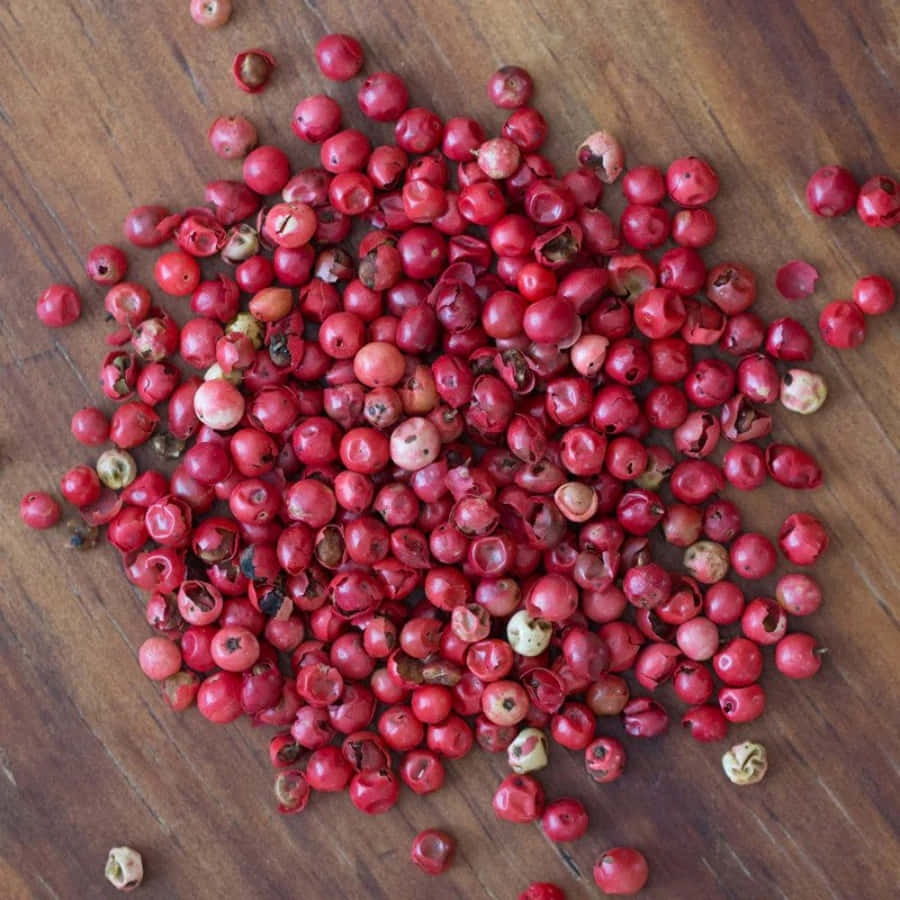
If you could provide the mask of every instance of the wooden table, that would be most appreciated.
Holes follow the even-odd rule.
[[[623,138],[631,162],[660,164],[690,152],[709,157],[721,173],[720,238],[706,259],[740,258],[759,271],[763,315],[796,315],[812,328],[825,301],[848,295],[856,277],[878,270],[900,284],[900,234],[865,229],[854,215],[832,222],[812,218],[802,201],[806,176],[820,164],[844,162],[860,177],[900,170],[900,22],[897,5],[877,0],[605,3],[240,1],[230,27],[211,33],[191,24],[186,1],[10,0],[0,6],[0,316],[2,540],[0,567],[0,897],[109,897],[102,873],[108,847],[125,842],[144,852],[146,898],[514,898],[530,879],[556,880],[573,897],[596,896],[590,866],[605,847],[625,843],[644,848],[652,869],[646,898],[762,898],[884,900],[900,891],[897,641],[900,330],[897,315],[873,321],[864,347],[840,353],[818,345],[813,367],[827,376],[831,397],[822,411],[809,419],[777,410],[778,433],[815,451],[828,473],[824,488],[806,496],[771,487],[740,499],[748,526],[773,533],[788,512],[806,508],[828,521],[833,545],[815,572],[827,589],[827,605],[807,625],[831,651],[818,678],[792,684],[769,668],[764,678],[770,709],[760,722],[732,733],[764,741],[772,762],[764,784],[740,790],[725,779],[718,762],[724,747],[695,744],[677,727],[653,742],[630,741],[628,777],[602,787],[586,781],[580,756],[556,750],[544,779],[550,796],[577,795],[590,807],[592,830],[575,847],[554,848],[536,828],[497,823],[490,809],[491,792],[506,772],[505,760],[479,753],[451,768],[447,788],[432,798],[405,797],[390,815],[370,819],[354,813],[346,796],[316,797],[302,816],[281,818],[273,809],[266,733],[246,727],[214,728],[195,712],[172,714],[135,664],[136,649],[147,635],[140,596],[125,583],[112,550],[65,552],[61,532],[27,533],[18,519],[17,502],[26,489],[53,487],[66,466],[93,458],[67,435],[72,410],[102,399],[95,376],[104,332],[101,289],[88,285],[81,262],[94,243],[119,239],[122,216],[137,202],[199,202],[204,181],[240,173],[211,154],[203,136],[215,114],[242,111],[258,123],[264,141],[283,143],[299,168],[317,157],[290,134],[290,110],[303,95],[326,90],[348,105],[347,121],[362,125],[353,103],[356,84],[326,84],[315,70],[311,49],[321,34],[335,29],[363,36],[369,71],[394,67],[408,80],[415,101],[449,115],[473,112],[494,132],[504,119],[485,99],[484,82],[498,64],[518,62],[535,74],[538,105],[553,126],[546,153],[566,167],[581,136],[603,126]],[[447,876],[432,880],[407,863],[410,843],[419,828],[445,826],[459,838],[458,861]],[[33,314],[35,296],[53,280],[78,283],[87,303],[81,322],[61,332],[41,328]],[[228,74],[232,54],[255,44],[272,50],[280,62],[272,87],[262,98],[240,94]],[[772,288],[775,268],[792,257],[812,260],[823,274],[815,298],[790,306]],[[131,269],[149,281],[147,253]]]

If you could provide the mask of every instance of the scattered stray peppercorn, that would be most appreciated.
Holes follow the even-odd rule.
[[[232,0],[191,0],[190,7],[190,13],[195,23],[207,28],[214,29],[225,25],[230,19],[232,12]]]
[[[37,316],[45,326],[53,328],[66,327],[79,319],[81,314],[81,298],[72,286],[60,284],[54,284],[45,290],[38,299],[36,307]]]
[[[809,296],[814,292],[819,273],[811,264],[801,260],[791,260],[780,267],[776,273],[775,282],[776,288],[782,296],[789,300],[799,300]]]
[[[411,855],[412,861],[421,869],[429,874],[435,875],[440,874],[447,870],[452,863],[455,852],[455,840],[446,832],[436,829],[428,829],[417,834],[412,846]]]
[[[140,853],[130,847],[122,846],[112,848],[109,853],[105,868],[105,875],[108,881],[119,890],[127,892],[134,890],[141,884],[143,877],[143,865]]]
[[[642,853],[634,848],[622,847],[615,847],[603,852],[594,867],[593,873],[596,884],[607,895],[632,895],[638,893],[647,882],[649,873],[646,859]]]
[[[265,50],[258,48],[244,51],[235,56],[232,66],[232,73],[237,86],[244,92],[254,94],[263,91],[270,79],[273,71],[277,65],[274,57]]]
[[[52,528],[60,520],[61,512],[58,502],[51,496],[44,491],[34,491],[26,494],[23,498],[20,505],[20,514],[23,521],[30,528],[40,530]]]
[[[803,414],[810,414],[816,412],[824,403],[827,397],[827,386],[822,376],[804,369],[792,368],[782,376],[779,398],[783,406],[789,410]]]
[[[722,755],[722,765],[726,775],[733,783],[741,786],[758,783],[764,778],[768,767],[768,761],[766,749],[761,743],[750,741],[745,741],[734,745]]]

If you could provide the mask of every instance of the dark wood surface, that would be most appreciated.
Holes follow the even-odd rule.
[[[408,79],[415,101],[449,115],[474,112],[493,131],[503,120],[485,99],[484,82],[499,63],[524,64],[537,78],[537,103],[553,127],[547,154],[568,166],[578,139],[602,126],[623,139],[631,162],[662,163],[690,151],[708,156],[721,172],[720,237],[706,260],[741,259],[759,271],[763,314],[795,314],[812,327],[823,303],[848,294],[856,277],[874,270],[900,281],[900,234],[866,230],[853,215],[832,223],[812,219],[802,202],[806,175],[820,164],[842,161],[858,175],[900,170],[900,7],[885,0],[603,3],[238,1],[231,26],[209,33],[190,22],[186,0],[8,0],[0,5],[0,365],[0,897],[90,898],[111,895],[101,873],[109,846],[127,842],[145,854],[147,898],[514,898],[530,879],[556,880],[574,898],[596,896],[590,869],[597,854],[611,844],[633,844],[646,851],[652,872],[646,898],[761,898],[885,900],[900,891],[898,756],[898,468],[900,340],[897,315],[873,321],[864,347],[851,353],[818,346],[813,367],[827,376],[831,398],[820,413],[808,419],[778,411],[778,432],[818,453],[828,476],[823,489],[804,497],[770,486],[741,502],[749,526],[773,532],[786,513],[806,508],[828,521],[833,545],[817,569],[828,598],[820,615],[805,623],[831,650],[819,678],[792,684],[768,670],[769,711],[761,721],[731,733],[764,741],[771,756],[765,783],[741,790],[727,782],[718,764],[723,746],[697,745],[677,728],[655,742],[630,741],[628,776],[609,786],[592,786],[578,756],[555,749],[544,779],[550,796],[575,795],[587,801],[593,823],[575,847],[554,848],[536,828],[497,823],[490,809],[491,792],[506,772],[505,761],[479,752],[451,767],[448,787],[430,799],[405,795],[392,814],[371,820],[355,813],[346,796],[316,797],[302,816],[283,818],[274,812],[264,730],[211,727],[195,712],[173,715],[136,666],[136,649],[147,634],[140,597],[124,580],[110,548],[77,555],[62,550],[62,532],[27,533],[18,520],[18,500],[27,489],[52,487],[68,464],[93,459],[67,435],[72,410],[102,398],[95,377],[104,332],[101,291],[83,277],[83,254],[97,242],[119,239],[122,215],[135,203],[161,201],[176,207],[200,200],[206,179],[235,176],[240,168],[215,159],[204,142],[206,126],[218,113],[240,111],[254,119],[265,142],[283,142],[298,168],[315,157],[290,134],[290,111],[301,96],[325,90],[352,106],[355,85],[326,84],[316,73],[310,48],[329,29],[362,35],[369,71],[394,67]],[[459,838],[458,860],[449,875],[431,880],[406,862],[414,833],[428,826],[446,827]],[[86,313],[76,327],[54,332],[38,326],[33,311],[37,294],[53,280],[83,287]],[[256,44],[274,52],[281,64],[270,90],[260,98],[243,95],[230,82],[233,52]],[[771,287],[776,267],[794,256],[811,260],[823,274],[814,299],[790,306]],[[146,253],[131,271],[150,277]]]

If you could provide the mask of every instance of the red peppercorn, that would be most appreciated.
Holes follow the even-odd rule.
[[[75,289],[67,285],[55,284],[45,290],[40,296],[37,302],[36,309],[37,316],[45,326],[55,328],[68,326],[78,320],[81,314],[81,299]]]
[[[684,157],[676,160],[670,164],[666,174],[666,185],[670,198],[683,207],[692,208],[704,206],[717,196],[719,188],[719,180],[715,171],[705,160],[695,157]]]
[[[717,742],[726,738],[728,730],[728,720],[719,707],[708,704],[703,704],[687,711],[682,718],[682,726],[689,729],[692,737],[699,742]]]
[[[532,882],[524,891],[519,894],[518,900],[565,900],[565,894],[563,890],[554,884],[546,882]]]
[[[401,776],[406,784],[414,793],[421,794],[431,793],[438,790],[442,787],[445,775],[444,767],[437,753],[430,750],[419,749],[408,752],[404,755],[400,768]]]
[[[354,77],[361,70],[364,60],[364,54],[361,46],[357,40],[351,36],[344,34],[328,34],[319,40],[315,49],[316,61],[321,72],[326,78],[337,81],[346,81]]]
[[[224,159],[240,159],[247,155],[256,145],[258,140],[256,128],[250,120],[240,115],[217,117],[211,125],[207,133],[207,138],[215,154]]]
[[[796,565],[812,565],[828,546],[828,535],[820,521],[813,516],[805,513],[794,513],[786,518],[779,531],[778,537],[780,546],[787,559]]]
[[[877,175],[868,179],[860,188],[856,203],[858,215],[867,226],[874,228],[890,228],[900,223],[900,183],[894,178],[888,175]]]
[[[412,845],[411,856],[412,861],[421,869],[427,873],[433,875],[441,874],[447,870],[452,863],[455,850],[455,841],[450,835],[443,831],[435,829],[427,829],[417,835]]]
[[[616,780],[624,774],[626,763],[626,752],[622,744],[617,739],[610,737],[600,737],[590,743],[585,749],[585,766],[589,775],[596,783],[606,783]]]
[[[583,805],[576,798],[561,798],[546,805],[541,818],[541,824],[543,832],[553,842],[570,842],[578,839],[584,835],[589,825],[588,815]]]
[[[157,260],[154,269],[154,276],[157,283],[163,291],[174,296],[186,296],[192,294],[200,281],[201,275],[199,265],[193,257],[182,251],[175,251],[161,255]]]
[[[775,650],[775,664],[779,671],[788,677],[796,679],[802,679],[811,677],[817,673],[821,667],[823,650],[819,649],[815,638],[807,634],[796,632],[783,637],[777,644]]]
[[[42,530],[50,528],[57,524],[61,515],[59,504],[47,493],[40,491],[34,491],[26,494],[20,504],[20,515],[24,523],[31,529]]]
[[[90,279],[99,285],[114,285],[121,281],[127,273],[128,263],[125,253],[119,248],[113,245],[106,244],[93,247],[89,253],[85,265],[86,271]]]
[[[509,65],[499,68],[488,80],[487,89],[488,95],[492,103],[499,108],[514,109],[525,106],[530,99],[533,91],[533,83],[530,74],[523,68],[516,66]]]
[[[762,687],[756,683],[743,687],[730,687],[722,688],[717,695],[720,708],[728,721],[735,723],[743,723],[755,720],[765,711],[766,697]]]
[[[645,857],[636,849],[624,847],[614,847],[604,852],[594,866],[593,873],[596,884],[605,894],[624,895],[632,895],[638,893],[646,884],[648,877],[648,867]]]
[[[891,310],[895,306],[896,298],[893,286],[886,278],[878,275],[869,275],[858,280],[853,289],[853,300],[866,315],[881,315]]]
[[[810,178],[806,187],[806,202],[810,210],[818,216],[829,217],[844,215],[856,205],[859,187],[853,175],[846,169],[840,166],[826,166],[816,171]]]
[[[99,446],[106,442],[109,436],[109,423],[102,411],[95,407],[86,407],[74,413],[71,423],[71,433],[79,442],[87,446]]]
[[[492,804],[496,817],[510,822],[525,823],[534,821],[542,815],[545,805],[544,790],[537,779],[529,775],[510,775],[501,784],[495,793]]]
[[[741,617],[741,627],[745,636],[760,645],[767,645],[776,643],[785,633],[787,626],[787,617],[784,609],[771,598],[763,597],[758,597],[748,603]]]
[[[819,320],[820,333],[827,344],[840,349],[852,348],[858,346],[865,340],[866,332],[866,323],[863,311],[857,304],[849,301],[836,300],[826,305],[821,312]]]

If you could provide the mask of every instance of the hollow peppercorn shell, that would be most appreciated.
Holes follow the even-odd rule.
[[[277,65],[275,58],[265,50],[258,48],[254,48],[238,53],[235,57],[232,64],[232,73],[236,84],[242,91],[252,94],[258,93],[265,89],[271,76],[271,72]]]

